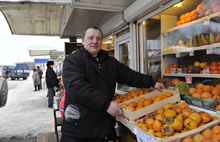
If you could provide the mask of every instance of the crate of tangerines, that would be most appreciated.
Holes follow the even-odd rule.
[[[205,85],[201,83],[194,88],[190,88],[188,92],[188,95],[185,95],[183,98],[183,100],[189,104],[190,104],[203,108],[211,109],[216,110],[220,110],[220,105],[218,105],[220,101],[220,84],[217,84],[216,86],[206,85]]]
[[[174,91],[167,90],[163,90],[163,92],[161,92],[157,90],[156,90],[143,95],[139,96],[123,102],[119,103],[123,108],[122,108],[125,117],[119,116],[116,117],[117,121],[119,121],[133,131],[134,125],[136,120],[137,121],[145,116],[145,115],[162,107],[167,103],[174,103],[178,101],[180,101],[180,96],[178,92]],[[127,95],[134,93],[134,89],[133,91],[129,91]]]
[[[193,134],[199,133],[200,132],[210,127],[211,126],[218,124],[220,121],[218,112],[214,116],[212,112],[212,115],[208,113],[202,109],[190,108],[187,103],[183,102],[175,104],[177,105],[170,103],[168,103],[156,111],[154,111],[148,114],[143,118],[145,119],[139,120],[136,124],[135,129],[142,131],[153,138],[155,141],[160,142],[180,142],[182,138],[188,137]],[[220,134],[220,130],[219,128],[219,132]],[[187,142],[189,141],[185,141],[183,142]]]

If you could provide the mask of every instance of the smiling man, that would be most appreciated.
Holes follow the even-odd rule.
[[[123,115],[121,108],[118,104],[113,101],[112,102],[115,92],[116,83],[124,84],[125,83],[130,86],[134,87],[143,88],[141,87],[149,88],[152,86],[159,90],[163,89],[164,87],[162,83],[156,82],[152,79],[152,76],[142,74],[131,69],[123,64],[113,57],[108,56],[108,52],[101,50],[102,45],[103,33],[98,27],[93,26],[88,28],[83,32],[82,41],[83,46],[65,58],[63,66],[63,80],[66,92],[66,95],[64,105],[64,117],[61,130],[62,133],[61,142],[104,142],[104,138],[107,137],[115,142],[116,138],[116,135],[114,127],[115,122],[114,117],[118,115]]]

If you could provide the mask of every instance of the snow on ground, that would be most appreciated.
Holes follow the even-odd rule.
[[[34,88],[32,80],[32,75],[30,75],[27,80],[20,79],[18,80],[13,80],[9,79],[7,80],[9,88],[8,97],[8,99],[5,107],[0,108],[0,138],[23,137],[36,137],[38,133],[47,132],[54,132],[54,126],[53,109],[47,107],[47,90],[45,87],[41,90],[36,92],[33,92]],[[61,114],[57,112],[58,116]]]

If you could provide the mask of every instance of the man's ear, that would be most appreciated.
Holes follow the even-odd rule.
[[[82,37],[82,45],[84,45],[84,39]]]

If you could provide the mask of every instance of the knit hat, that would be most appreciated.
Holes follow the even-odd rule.
[[[47,67],[51,67],[49,66],[54,65],[54,62],[52,61],[48,61],[47,63]]]

